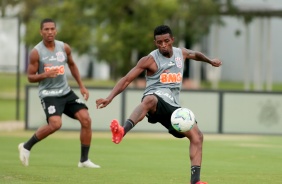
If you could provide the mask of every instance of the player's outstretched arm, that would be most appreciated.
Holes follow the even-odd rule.
[[[210,64],[215,67],[218,67],[222,65],[222,62],[218,59],[217,58],[211,59],[206,56],[203,53],[196,51],[191,50],[184,48],[182,50],[183,55],[185,59],[192,59],[198,61],[202,61]]]
[[[114,87],[111,92],[107,98],[101,98],[96,100],[96,107],[99,108],[103,108],[107,106],[114,98],[116,96],[126,89],[127,86],[144,71],[149,65],[150,59],[152,59],[148,56],[141,58],[138,62],[136,66],[131,69],[125,76],[120,79]]]

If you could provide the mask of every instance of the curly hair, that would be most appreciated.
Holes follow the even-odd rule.
[[[157,26],[154,31],[154,39],[156,35],[159,35],[168,34],[166,33],[170,34],[171,37],[173,37],[172,31],[171,30],[169,26],[165,25],[159,25],[161,26]]]
[[[43,27],[43,24],[46,23],[51,22],[55,24],[56,27],[56,24],[54,20],[50,18],[46,18],[42,20],[40,25],[40,29],[44,28]]]

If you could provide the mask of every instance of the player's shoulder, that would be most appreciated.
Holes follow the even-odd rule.
[[[71,52],[71,48],[69,44],[63,41],[59,40],[55,40],[55,45],[59,47],[66,52],[69,53]]]
[[[38,43],[31,49],[30,54],[38,54],[40,50],[44,47],[43,41],[42,41]]]
[[[45,46],[44,45],[43,41],[38,42],[34,47],[33,50],[35,49],[38,50],[43,49],[41,48]]]
[[[182,47],[173,47],[173,51],[174,50],[182,52],[186,52],[184,51],[187,50],[186,48]]]
[[[144,56],[138,61],[137,66],[141,66],[139,67],[143,66],[142,67],[146,68],[154,62],[154,60],[153,55],[152,57],[149,53],[149,55]]]
[[[182,53],[182,54],[184,57],[188,57],[192,52],[193,54],[193,51],[189,49],[182,47],[180,48],[179,48]]]
[[[34,47],[30,52],[29,55],[30,60],[38,60],[39,56],[40,55],[38,50],[36,50],[38,49]]]
[[[63,41],[59,40],[54,40],[55,44],[57,44],[64,45],[65,43]]]
[[[142,57],[140,60],[141,62],[141,60],[146,62],[150,61],[154,61],[154,57],[150,54],[147,55]]]

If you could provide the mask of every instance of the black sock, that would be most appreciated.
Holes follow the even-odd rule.
[[[195,184],[196,182],[200,181],[200,171],[201,167],[199,166],[192,166],[191,169],[191,184]]]
[[[36,136],[35,134],[24,144],[24,148],[30,151],[31,149],[36,143],[40,141]]]
[[[85,145],[81,144],[81,155],[80,162],[84,162],[88,160],[88,155],[90,147],[90,146]]]
[[[128,119],[127,119],[123,127],[124,127],[124,135],[134,127],[135,125],[132,120]]]

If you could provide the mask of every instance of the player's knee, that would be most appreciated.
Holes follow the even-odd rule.
[[[80,120],[81,126],[84,128],[91,128],[91,120],[90,116],[83,116]]]
[[[191,143],[195,145],[202,146],[204,137],[203,138],[203,134],[201,132],[197,132],[199,133],[192,135],[194,136],[189,138]]]
[[[157,104],[157,98],[153,95],[149,95],[147,96],[143,99],[142,104],[146,105],[145,106],[150,108],[153,107]]]
[[[54,122],[49,122],[49,126],[51,130],[51,132],[54,132],[60,129],[62,125],[62,122],[58,121],[52,121]]]
[[[203,141],[204,138],[202,133],[200,132],[198,132],[197,137],[195,139],[195,143],[198,145],[202,145]]]

